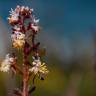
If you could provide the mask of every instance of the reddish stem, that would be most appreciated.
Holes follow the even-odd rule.
[[[27,56],[24,51],[23,54],[24,52],[23,57],[24,55],[23,60],[23,89],[22,96],[29,96],[28,89],[28,83],[29,76],[29,72],[28,68],[29,70],[29,65],[27,63]],[[25,46],[24,48],[26,48]]]
[[[37,51],[37,47],[38,47],[39,43],[35,44],[35,33],[33,32],[33,34],[32,34],[32,47],[30,47],[27,42],[25,42],[25,45],[23,50],[23,89],[22,89],[22,96],[29,96],[29,90],[28,90],[28,81],[29,81],[30,74],[29,74],[29,63],[28,64],[27,58],[29,54],[31,53],[32,49],[35,49],[35,50],[33,50],[34,52]],[[24,22],[25,21],[25,18],[23,18],[23,20],[22,20],[22,30],[24,32],[24,35],[28,31],[25,29]],[[26,50],[28,50],[26,51]],[[27,51],[29,51],[27,52]]]

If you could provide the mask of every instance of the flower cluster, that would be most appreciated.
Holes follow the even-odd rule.
[[[35,19],[35,16],[33,14],[33,9],[31,9],[28,7],[20,6],[18,5],[14,11],[11,7],[10,16],[8,18],[9,22],[12,26],[12,28],[13,26],[12,31],[13,29],[11,37],[12,39],[12,44],[14,48],[16,48],[20,49],[24,47],[25,42],[26,38],[25,40],[26,34],[25,36],[26,32],[27,32],[31,30],[32,32],[32,34],[36,34],[40,29],[40,28],[38,24],[39,23],[39,19]],[[29,19],[30,21],[26,26],[25,21],[27,20]]]
[[[12,24],[17,24],[20,19],[21,19],[21,15],[25,16],[27,18],[30,16],[33,10],[34,9],[29,9],[29,7],[19,6],[18,5],[14,11],[11,7],[11,11],[9,11],[10,13],[10,17],[8,17],[9,23]]]
[[[16,32],[11,35],[13,47],[16,48],[22,48],[24,46],[25,42],[25,34],[24,34],[21,32],[19,32],[19,28],[17,28],[17,31],[14,31]],[[15,29],[16,29],[16,28],[15,27]]]
[[[5,72],[9,72],[12,64],[14,63],[15,58],[10,56],[10,54],[7,54],[5,58],[1,64],[0,69],[0,71]]]
[[[12,27],[11,40],[12,38],[12,46],[17,49],[23,49],[20,51],[24,54],[22,54],[23,59],[22,66],[19,66],[17,63],[17,58],[15,53],[9,54],[7,54],[5,58],[1,64],[0,67],[0,71],[7,72],[11,71],[13,74],[11,75],[15,75],[18,72],[22,77],[22,87],[18,90],[14,91],[14,94],[20,96],[29,96],[35,89],[36,88],[35,83],[35,77],[39,77],[39,79],[44,80],[44,78],[47,74],[49,72],[44,62],[40,61],[44,53],[45,56],[45,50],[41,50],[39,44],[40,46],[40,42],[37,41],[36,38],[37,33],[40,31],[39,23],[39,19],[36,19],[34,15],[33,14],[33,9],[28,8],[30,7],[21,6],[17,6],[14,11],[11,7],[10,16],[8,18],[9,23]],[[27,87],[30,85],[28,83],[31,78],[32,80],[32,84],[33,84],[32,88]],[[31,64],[29,60],[28,60],[30,55],[32,55],[33,58],[31,62]],[[32,76],[33,78],[30,77]]]
[[[47,74],[49,72],[46,67],[44,62],[43,64],[40,59],[41,58],[34,58],[33,56],[33,60],[32,65],[33,67],[28,70],[33,73],[34,73],[34,74],[39,76],[40,78],[44,78]]]
[[[19,11],[18,13],[15,9],[15,12],[11,7],[10,16],[9,18],[8,16],[9,23],[12,24],[16,24],[18,22],[19,18]]]

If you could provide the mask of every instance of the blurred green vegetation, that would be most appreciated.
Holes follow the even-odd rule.
[[[96,78],[95,73],[96,73],[93,66],[90,62],[90,59],[88,59],[89,57],[85,60],[80,60],[83,62],[81,62],[82,64],[81,65],[79,60],[76,60],[76,62],[69,62],[72,64],[69,64],[66,68],[66,64],[64,65],[60,63],[64,63],[65,62],[61,62],[56,56],[52,55],[51,55],[48,62],[48,67],[50,71],[48,75],[45,79],[44,81],[37,79],[36,80],[36,91],[33,92],[31,96],[45,96],[43,95],[50,96],[96,96],[96,90],[95,92],[96,84]],[[0,76],[1,76],[0,79],[0,96],[8,96],[8,93],[7,93],[9,89],[12,90],[12,88],[5,88],[8,87],[12,87],[10,86],[11,82],[10,81],[11,77],[9,73],[2,73],[1,71]],[[18,75],[17,74],[14,83],[15,87],[20,87],[21,81],[21,77]],[[22,57],[21,54],[18,58],[20,59],[19,64],[21,63],[21,59]],[[7,79],[5,78],[9,78],[8,85],[7,83]],[[31,86],[32,82],[30,79],[30,84]],[[83,64],[84,63],[86,64]]]

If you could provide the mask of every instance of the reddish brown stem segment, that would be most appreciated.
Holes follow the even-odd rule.
[[[23,61],[23,91],[22,89],[23,93],[22,91],[22,96],[29,96],[28,89],[28,85],[29,73],[28,68],[29,70],[27,62],[27,57],[25,53],[23,52],[24,53],[23,56],[24,54]],[[25,46],[25,48],[26,48],[26,47]]]

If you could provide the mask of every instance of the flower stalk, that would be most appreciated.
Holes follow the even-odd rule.
[[[48,72],[46,65],[45,67],[45,63],[41,61],[40,49],[39,44],[40,46],[40,42],[35,42],[36,35],[37,35],[40,30],[40,28],[38,24],[39,23],[39,19],[35,19],[35,16],[33,14],[33,9],[28,8],[30,7],[21,6],[17,6],[14,11],[11,7],[10,16],[8,18],[10,26],[11,24],[12,26],[12,32],[11,36],[12,42],[12,47],[22,51],[23,58],[22,67],[23,68],[19,67],[19,65],[17,63],[18,58],[17,58],[15,53],[9,54],[7,54],[5,58],[2,62],[0,67],[0,71],[5,72],[10,72],[10,71],[15,74],[20,74],[22,77],[22,84],[21,89],[15,89],[13,93],[18,96],[28,96],[36,89],[35,82],[35,78],[38,77],[39,77],[39,79],[43,80],[49,71]],[[32,52],[32,59],[31,63],[29,62],[28,57]],[[30,87],[29,81],[31,78],[32,80],[33,85],[30,90],[29,85]],[[27,41],[30,39],[31,39],[31,44]],[[31,75],[33,75],[33,80],[31,77]],[[28,23],[25,22],[28,21]]]
[[[25,53],[23,59],[24,60],[23,63],[23,86],[22,95],[25,96],[29,96],[28,89],[28,83],[29,76],[29,72],[28,68],[29,70],[27,62],[27,57]]]

